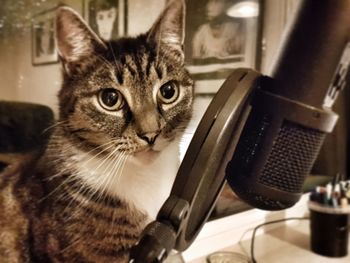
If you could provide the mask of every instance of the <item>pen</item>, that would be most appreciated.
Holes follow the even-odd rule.
[[[332,192],[336,191],[335,190],[335,187],[338,183],[340,179],[340,173],[338,173],[333,177],[332,184]]]
[[[346,208],[348,205],[348,200],[346,196],[344,187],[341,184],[340,191],[340,205],[342,208]]]

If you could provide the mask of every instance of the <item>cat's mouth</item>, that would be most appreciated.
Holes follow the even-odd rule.
[[[172,140],[174,138],[166,138],[159,136],[152,144],[143,142],[144,141],[135,141],[128,139],[130,138],[125,138],[125,141],[121,142],[120,142],[115,146],[118,148],[119,152],[123,152],[129,155],[138,155],[142,153],[143,154],[149,154],[153,155],[158,154],[166,148]]]
[[[154,145],[142,145],[135,147],[133,147],[125,150],[123,151],[129,154],[130,155],[134,155],[136,158],[138,155],[145,154],[155,154],[160,152],[162,150]]]
[[[138,147],[138,149],[135,149],[134,154],[136,156],[143,154],[141,155],[146,155],[155,156],[159,154],[169,143],[169,142],[161,140],[157,141],[153,144],[151,145],[147,145]]]

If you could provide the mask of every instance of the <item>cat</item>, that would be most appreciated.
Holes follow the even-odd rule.
[[[57,12],[56,27],[56,40],[62,65],[62,86],[59,92],[59,119],[54,128],[46,148],[40,156],[4,172],[0,177],[0,262],[33,262],[37,263],[62,262],[127,262],[129,250],[137,241],[145,225],[156,217],[157,212],[169,194],[179,165],[179,141],[191,117],[194,92],[193,81],[185,67],[183,47],[185,5],[184,0],[170,0],[149,31],[136,37],[124,37],[115,41],[105,42],[98,37],[75,11],[68,7],[60,7]]]

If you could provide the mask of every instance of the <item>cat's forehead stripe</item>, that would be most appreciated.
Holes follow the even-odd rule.
[[[115,74],[119,84],[122,85],[124,84],[124,81],[123,74],[120,70],[116,69],[115,72]]]
[[[152,63],[151,59],[148,58],[146,64],[147,62],[146,67],[146,76],[149,77],[150,76],[150,72]]]
[[[136,69],[133,68],[130,64],[126,64],[126,68],[129,72],[133,78],[135,78],[137,73]]]
[[[109,75],[113,82],[118,83],[119,82],[116,73],[115,75],[115,70],[111,69],[109,71]]]
[[[142,66],[143,66],[143,57],[141,56],[135,56],[136,58],[135,57],[135,62],[137,70],[137,71],[139,74],[139,76],[140,80],[144,79],[144,70]]]

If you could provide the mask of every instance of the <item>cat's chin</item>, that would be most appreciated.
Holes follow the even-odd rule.
[[[159,156],[161,152],[160,151],[156,151],[151,148],[149,148],[146,150],[140,151],[133,154],[135,158],[139,161],[144,164],[149,164],[156,160],[158,156]]]

